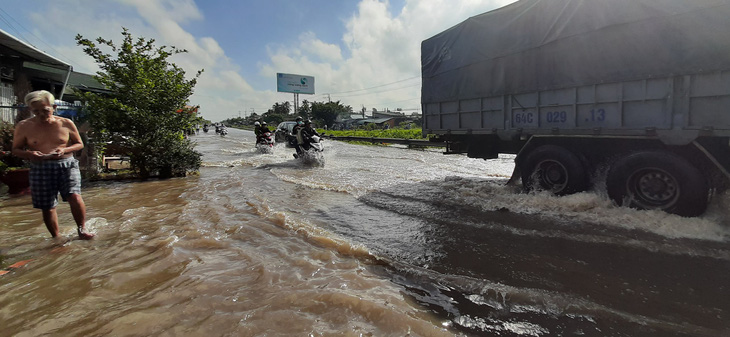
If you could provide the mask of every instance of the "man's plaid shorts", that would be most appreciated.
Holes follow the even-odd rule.
[[[71,194],[80,194],[81,190],[81,177],[78,162],[74,157],[71,157],[58,160],[49,160],[31,163],[31,167],[29,177],[33,207],[41,209],[51,209],[56,207],[58,203],[57,198],[58,193],[61,193],[63,201],[67,201],[67,197]]]

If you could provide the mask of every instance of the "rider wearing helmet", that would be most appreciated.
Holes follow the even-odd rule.
[[[303,121],[302,123],[303,118],[300,116],[296,118],[296,123],[292,129],[292,135],[294,138],[294,147],[296,151],[296,154],[294,154],[295,159],[301,151],[300,147],[300,137],[299,132],[303,127]]]
[[[303,125],[302,121],[302,117],[297,117],[295,126],[292,129],[292,135],[297,136],[299,130]]]
[[[254,124],[255,125],[255,129],[254,131],[257,137],[257,142],[266,134],[264,133],[270,132],[265,121],[261,122],[256,121]]]
[[[313,128],[311,120],[304,121],[304,127],[299,131],[300,137],[300,144],[304,150],[308,150],[310,146],[309,145],[311,142],[313,136],[320,136],[317,131]]]

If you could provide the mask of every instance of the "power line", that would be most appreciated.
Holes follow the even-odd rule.
[[[320,97],[331,95],[335,95],[369,90],[387,86],[415,79],[420,79],[420,75],[415,77],[413,77],[388,83],[366,88],[346,91],[325,93],[317,95],[313,97],[313,100]],[[340,96],[341,97],[349,97],[366,95],[371,93],[365,93],[363,94],[350,95]],[[408,86],[399,88],[391,89],[392,90],[396,90],[400,89],[415,86],[419,84]],[[388,90],[383,91],[378,92],[384,92]]]
[[[386,105],[403,102],[411,101],[416,100],[420,100],[420,97],[416,97],[414,98],[406,99],[402,100],[389,102],[374,104],[366,104],[364,105],[377,106],[382,105]]]
[[[406,81],[416,79],[420,79],[421,77],[419,76],[401,80],[394,82],[384,84],[367,88],[360,89],[347,91],[328,93],[331,94],[338,94],[355,92],[359,91],[363,91],[373,89],[390,85]]]
[[[25,27],[19,22],[11,15],[1,8],[0,7],[0,12],[4,13],[8,17],[11,19],[27,32],[28,32],[39,41],[43,43],[47,46],[58,55],[66,59],[70,63],[75,63],[70,58],[62,54],[53,48],[53,46],[46,42],[44,40],[37,36],[31,31]],[[9,22],[5,20],[2,20],[10,27],[17,33],[20,38],[29,44],[33,45],[29,40],[22,36],[18,30]]]
[[[389,92],[397,90],[409,88],[421,85],[419,84],[415,84],[413,85],[412,85],[396,88],[373,92],[357,94],[350,95],[338,96],[339,97],[353,97],[378,94],[385,92]]]
[[[27,41],[27,39],[8,21],[7,20],[4,15],[0,15],[0,20],[1,20],[11,29],[22,39]],[[5,11],[0,8],[0,11],[7,14]]]

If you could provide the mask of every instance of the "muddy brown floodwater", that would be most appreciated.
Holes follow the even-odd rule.
[[[0,277],[0,335],[13,336],[461,336],[730,336],[730,196],[716,195],[705,216],[689,219],[654,211],[643,211],[614,207],[602,190],[561,197],[540,193],[526,194],[505,185],[513,167],[512,156],[486,161],[428,151],[363,146],[325,140],[324,166],[304,166],[292,157],[293,150],[279,144],[272,155],[256,153],[251,132],[232,129],[224,138],[212,132],[193,136],[205,162],[198,177],[143,182],[87,183],[81,190],[88,207],[89,227],[98,237],[90,242],[76,240],[68,204],[59,205],[63,239],[51,240],[37,211],[30,207],[30,196],[0,196],[0,268],[9,272]],[[18,268],[8,268],[18,262],[26,263]]]

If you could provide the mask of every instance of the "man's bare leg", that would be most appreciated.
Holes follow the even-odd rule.
[[[72,214],[77,225],[77,229],[80,239],[87,240],[93,238],[94,234],[86,232],[85,225],[86,207],[81,195],[73,193],[68,196],[68,200],[71,210]]]
[[[54,238],[58,237],[59,230],[58,223],[56,208],[49,209],[42,209],[43,220],[46,226],[50,233]]]

